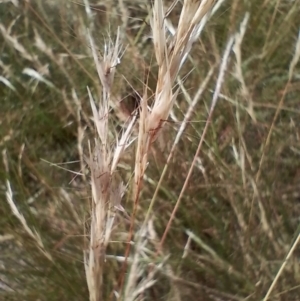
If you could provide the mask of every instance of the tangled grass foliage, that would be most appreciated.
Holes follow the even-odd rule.
[[[179,0],[127,1],[81,1],[0,0],[0,30],[2,50],[0,58],[1,109],[0,116],[1,177],[0,228],[0,300],[79,300],[101,301],[108,300],[136,301],[143,300],[197,300],[229,301],[262,300],[299,301],[299,196],[299,115],[300,1]]]

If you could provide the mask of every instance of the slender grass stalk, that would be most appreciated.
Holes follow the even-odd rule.
[[[6,199],[10,207],[12,212],[21,224],[26,233],[32,238],[40,252],[50,261],[53,262],[53,259],[51,255],[46,249],[44,245],[41,237],[37,231],[34,229],[33,231],[28,225],[26,220],[17,207],[13,199],[13,195],[10,183],[8,179],[6,181]],[[9,168],[6,150],[3,150],[2,153],[4,166],[5,166],[6,173],[9,174]]]
[[[160,242],[160,246],[159,251],[162,249],[164,242],[169,231],[172,223],[175,217],[175,215],[179,207],[180,203],[192,174],[192,172],[200,152],[208,127],[211,122],[214,110],[218,100],[225,74],[229,59],[230,52],[233,45],[234,39],[235,38],[231,37],[228,42],[225,50],[220,68],[219,74],[218,78],[209,113],[204,129],[195,154],[192,163],[190,167],[185,181],[182,188],[179,196],[171,214],[171,216],[167,224],[163,235]]]
[[[272,292],[285,268],[289,260],[292,256],[294,252],[300,241],[300,234],[298,234],[296,239],[290,249],[279,269],[266,294],[263,300],[263,301],[267,301],[269,298]]]
[[[171,42],[167,42],[165,14],[162,0],[155,0],[153,7],[153,14],[150,22],[152,30],[155,55],[159,70],[153,106],[150,112],[148,111],[146,91],[141,101],[137,152],[135,162],[135,181],[134,206],[129,233],[128,242],[125,254],[125,258],[129,257],[130,247],[130,242],[133,236],[133,229],[137,210],[139,202],[139,197],[142,186],[143,179],[147,166],[147,161],[149,150],[152,144],[158,137],[170,113],[177,96],[179,90],[173,92],[173,86],[179,71],[194,42],[194,38],[197,33],[196,29],[203,18],[212,8],[214,1],[210,0],[201,1],[201,4],[197,1],[184,1],[182,10],[180,16],[177,30]],[[125,260],[120,281],[120,288],[123,288],[124,276],[127,265]]]

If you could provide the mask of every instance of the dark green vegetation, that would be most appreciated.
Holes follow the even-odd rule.
[[[262,300],[267,292],[291,247],[299,235],[300,213],[300,64],[291,68],[300,27],[300,1],[253,0],[249,1],[226,0],[208,23],[180,74],[185,90],[180,90],[174,112],[179,122],[169,121],[163,131],[164,149],[155,144],[150,157],[139,208],[136,228],[142,222],[174,139],[190,101],[212,68],[213,74],[176,149],[153,210],[154,227],[160,240],[182,187],[205,125],[223,53],[230,36],[238,33],[246,12],[251,13],[240,48],[232,52],[219,100],[196,166],[163,247],[164,255],[170,254],[167,264],[173,276],[165,268],[156,275],[157,283],[146,292],[144,300]],[[83,262],[84,236],[88,231],[90,192],[88,171],[80,164],[82,144],[84,154],[88,149],[88,140],[93,138],[94,130],[90,120],[91,112],[86,86],[96,93],[101,89],[84,31],[87,26],[94,26],[92,33],[100,51],[110,36],[113,41],[119,25],[126,50],[117,71],[113,89],[115,98],[124,100],[129,108],[135,99],[134,89],[142,95],[144,75],[149,76],[149,88],[154,90],[157,74],[148,21],[151,1],[90,1],[95,17],[92,25],[82,4],[66,0],[34,0],[0,4],[0,71],[0,144],[3,160],[7,156],[9,170],[0,161],[0,300],[79,300],[89,300]],[[300,301],[299,247],[296,247],[273,289],[269,300]],[[6,201],[6,179],[11,183],[16,205],[25,218],[30,228],[38,232],[47,251],[53,260],[48,259],[28,235]],[[120,169],[120,176],[128,186],[122,205],[130,215],[132,208],[131,177],[135,150],[133,145],[122,162],[126,168]],[[124,243],[129,227],[125,216],[121,214],[116,223],[115,242],[110,243],[107,255],[124,255]],[[104,272],[105,294],[109,297],[120,276],[122,266],[111,257]],[[168,18],[176,25],[181,5],[179,2]],[[121,124],[117,116],[111,122],[111,132],[121,131]],[[153,251],[148,263],[160,261],[153,242]],[[241,61],[236,60],[241,49]],[[83,172],[83,176],[69,172]]]

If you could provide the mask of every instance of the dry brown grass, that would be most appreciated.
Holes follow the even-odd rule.
[[[116,3],[86,0],[81,3],[35,0],[0,3],[5,9],[0,27],[4,54],[0,59],[3,108],[0,142],[3,160],[3,193],[0,246],[2,252],[0,273],[1,297],[5,300],[87,300],[97,301],[104,300],[277,300],[298,300],[299,278],[298,264],[299,216],[297,177],[299,173],[298,83],[299,79],[299,1],[255,1],[251,2],[202,0],[135,2],[123,0]]]
[[[123,183],[118,183],[115,174],[118,162],[129,143],[128,143],[137,114],[135,113],[129,125],[117,143],[116,148],[110,147],[112,143],[108,140],[109,134],[110,103],[114,103],[111,98],[113,82],[116,67],[120,62],[120,30],[118,29],[116,42],[105,44],[104,53],[100,59],[91,36],[88,32],[89,40],[98,74],[103,90],[98,110],[96,107],[92,96],[89,92],[95,126],[98,134],[96,141],[94,153],[90,152],[89,165],[91,176],[93,202],[91,215],[89,257],[85,261],[87,279],[91,301],[98,301],[102,300],[104,265],[106,250],[111,234],[115,216],[115,211],[121,203],[121,199],[124,193]],[[147,86],[144,87],[144,96],[140,99],[139,114],[139,125],[137,137],[137,146],[134,171],[134,206],[131,218],[124,265],[121,271],[120,286],[118,295],[122,294],[125,272],[127,268],[127,261],[130,251],[130,243],[134,236],[135,220],[140,200],[140,195],[146,170],[148,163],[148,158],[151,146],[157,139],[169,115],[178,94],[178,90],[173,92],[175,79],[195,40],[200,23],[205,15],[212,9],[213,1],[193,2],[185,1],[173,39],[168,42],[163,2],[158,0],[154,2],[151,24],[155,54],[158,66],[157,82],[152,107],[148,108]],[[124,300],[137,300],[140,294],[155,283],[152,279],[154,275],[150,273],[145,284],[138,288],[140,248],[144,243],[144,229],[150,220],[146,218],[138,236],[136,236],[136,253],[134,257],[129,278],[126,286]]]

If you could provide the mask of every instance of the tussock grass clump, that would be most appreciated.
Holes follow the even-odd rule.
[[[2,54],[0,60],[1,109],[0,128],[2,200],[0,207],[0,264],[0,299],[7,300],[187,300],[299,300],[298,250],[299,236],[299,131],[298,120],[300,36],[300,1],[254,1],[248,2],[219,0],[147,1],[72,1],[37,1],[0,1]]]

